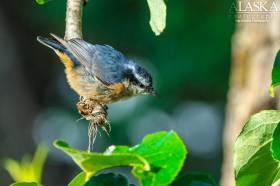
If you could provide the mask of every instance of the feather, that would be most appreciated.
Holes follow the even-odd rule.
[[[84,65],[86,70],[95,77],[99,80],[105,84],[109,85],[117,83],[121,83],[125,79],[125,75],[129,73],[130,69],[128,68],[129,60],[121,53],[116,50],[110,46],[106,45],[93,45],[86,42],[80,39],[72,39],[68,41],[68,46],[66,46],[78,60],[82,65]]]

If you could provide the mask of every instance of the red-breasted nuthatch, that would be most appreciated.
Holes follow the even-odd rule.
[[[144,94],[155,95],[151,75],[142,67],[137,64],[132,60],[127,58],[120,52],[108,45],[99,45],[97,44],[93,45],[81,39],[75,39],[65,40],[53,34],[52,33],[50,38],[46,38],[38,36],[37,40],[41,43],[54,50],[65,66],[65,70],[68,82],[73,90],[77,92],[81,96],[92,99],[102,104],[112,103],[122,99],[131,97],[132,96]]]

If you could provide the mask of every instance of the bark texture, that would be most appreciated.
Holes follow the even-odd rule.
[[[82,38],[82,12],[84,1],[82,0],[67,0],[66,12],[66,16],[65,21],[66,21],[65,34],[65,39],[68,40],[74,38]]]
[[[273,18],[266,23],[237,23],[236,31],[232,40],[232,62],[230,78],[230,88],[228,94],[228,102],[226,110],[226,123],[224,131],[224,158],[222,170],[221,186],[234,186],[235,184],[234,180],[233,159],[233,147],[236,139],[244,124],[252,114],[276,104],[276,99],[272,99],[268,94],[268,90],[271,80],[271,71],[275,56],[280,47],[280,15],[274,15]]]

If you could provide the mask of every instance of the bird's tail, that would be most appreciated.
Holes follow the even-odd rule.
[[[39,36],[37,38],[38,41],[44,45],[54,50],[56,54],[60,57],[61,61],[64,63],[65,67],[69,69],[69,68],[72,69],[72,67],[75,67],[79,65],[79,63],[78,61],[68,49],[69,46],[67,41],[54,34],[50,34],[50,37],[48,38],[43,37]]]
[[[64,46],[68,43],[66,41],[58,36],[57,36],[54,34],[50,34],[51,37],[50,38],[40,37],[42,36],[37,36],[37,40],[44,45],[54,50],[59,50],[60,52],[64,52],[66,50],[66,46]]]

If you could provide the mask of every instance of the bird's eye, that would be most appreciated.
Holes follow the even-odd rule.
[[[142,84],[140,84],[140,88],[144,88],[146,87]]]

